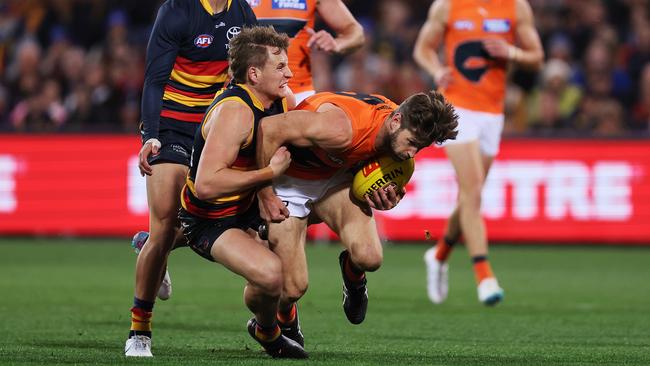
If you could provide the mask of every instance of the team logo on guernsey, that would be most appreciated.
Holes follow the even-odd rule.
[[[485,19],[483,22],[483,29],[485,32],[496,33],[506,33],[510,31],[511,27],[510,20],[508,19]]]
[[[474,28],[474,23],[470,20],[462,19],[458,19],[460,20],[456,20],[453,24],[453,28],[456,30],[462,31],[463,30],[467,31],[475,29]]]
[[[272,3],[272,8],[275,9],[281,9],[302,10],[307,10],[307,7],[306,0],[273,0]]]
[[[213,40],[213,36],[208,34],[201,34],[195,38],[194,43],[195,46],[201,48],[206,48],[210,46]]]

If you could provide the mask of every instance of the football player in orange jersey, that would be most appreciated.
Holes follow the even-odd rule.
[[[291,39],[288,53],[290,68],[295,76],[289,81],[289,86],[295,94],[298,103],[315,93],[312,79],[311,62],[311,50],[315,49],[330,53],[345,54],[353,51],[361,47],[364,41],[363,29],[341,0],[300,0],[284,1],[262,0],[247,0],[261,25],[271,25],[279,32],[288,34]],[[327,25],[331,29],[336,33],[336,38],[325,30],[313,31],[316,12]]]
[[[473,262],[479,301],[491,306],[502,300],[504,293],[493,273],[487,257],[488,247],[485,225],[480,213],[482,188],[493,160],[497,154],[504,120],[503,107],[506,85],[506,68],[510,62],[529,69],[537,69],[541,67],[544,55],[539,36],[534,26],[532,11],[526,0],[437,0],[431,6],[427,20],[420,32],[414,50],[414,58],[422,68],[429,72],[438,87],[455,107],[459,116],[459,133],[456,140],[445,144],[446,153],[456,172],[459,189],[457,206],[448,220],[444,235],[438,241],[437,245],[426,252],[428,295],[432,302],[438,304],[446,299],[448,292],[448,269],[447,260],[452,248],[462,235]],[[437,52],[440,44],[444,42],[446,65],[439,60]]]
[[[388,187],[386,191],[378,190],[361,202],[351,200],[350,191],[352,176],[350,169],[368,159],[381,154],[390,154],[400,161],[411,158],[420,150],[434,143],[440,143],[456,136],[457,118],[453,108],[439,92],[431,91],[410,96],[399,106],[382,96],[351,93],[318,93],[308,98],[293,111],[265,118],[261,121],[258,139],[258,166],[266,166],[275,150],[286,143],[292,156],[292,163],[284,175],[273,180],[273,187],[260,190],[261,215],[272,222],[269,226],[269,241],[272,249],[282,260],[284,283],[278,315],[283,334],[303,344],[295,304],[308,289],[307,266],[304,248],[309,215],[312,211],[338,234],[345,249],[338,258],[343,279],[344,311],[350,323],[359,324],[364,320],[368,301],[365,272],[378,270],[383,260],[382,248],[371,208],[386,210],[393,208],[401,198],[403,191]]]

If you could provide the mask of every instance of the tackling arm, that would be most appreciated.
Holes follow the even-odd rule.
[[[248,141],[252,139],[251,132],[253,128],[254,118],[252,111],[246,106],[236,101],[226,101],[208,112],[208,116],[203,128],[205,143],[197,169],[195,185],[197,197],[202,200],[213,199],[225,195],[245,190],[269,181],[284,171],[290,162],[289,155],[286,150],[281,162],[275,166],[266,166],[261,169],[247,171],[237,170],[231,168],[237,157],[241,147]]]
[[[258,136],[257,155],[258,166],[267,166],[274,152],[284,144],[289,144],[299,147],[308,147],[317,146],[326,150],[340,150],[346,148],[352,141],[352,129],[350,120],[340,108],[330,104],[325,104],[320,106],[317,112],[302,110],[297,110],[261,119]]]

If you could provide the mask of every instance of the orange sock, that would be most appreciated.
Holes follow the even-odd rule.
[[[485,256],[478,256],[473,258],[473,262],[474,262],[473,266],[477,283],[478,285],[483,279],[494,277],[491,267],[489,262]]]
[[[448,258],[453,248],[453,243],[451,244],[450,245],[444,237],[438,240],[436,247],[436,252],[435,256],[437,260],[441,262],[445,262]]]
[[[278,321],[282,324],[289,324],[293,323],[296,317],[296,305],[294,302],[288,312],[284,312],[280,310],[278,311],[277,316]]]

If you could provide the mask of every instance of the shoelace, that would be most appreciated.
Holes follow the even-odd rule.
[[[140,335],[136,335],[135,337],[135,341],[134,346],[136,350],[147,350],[149,345],[148,342],[148,337]]]

